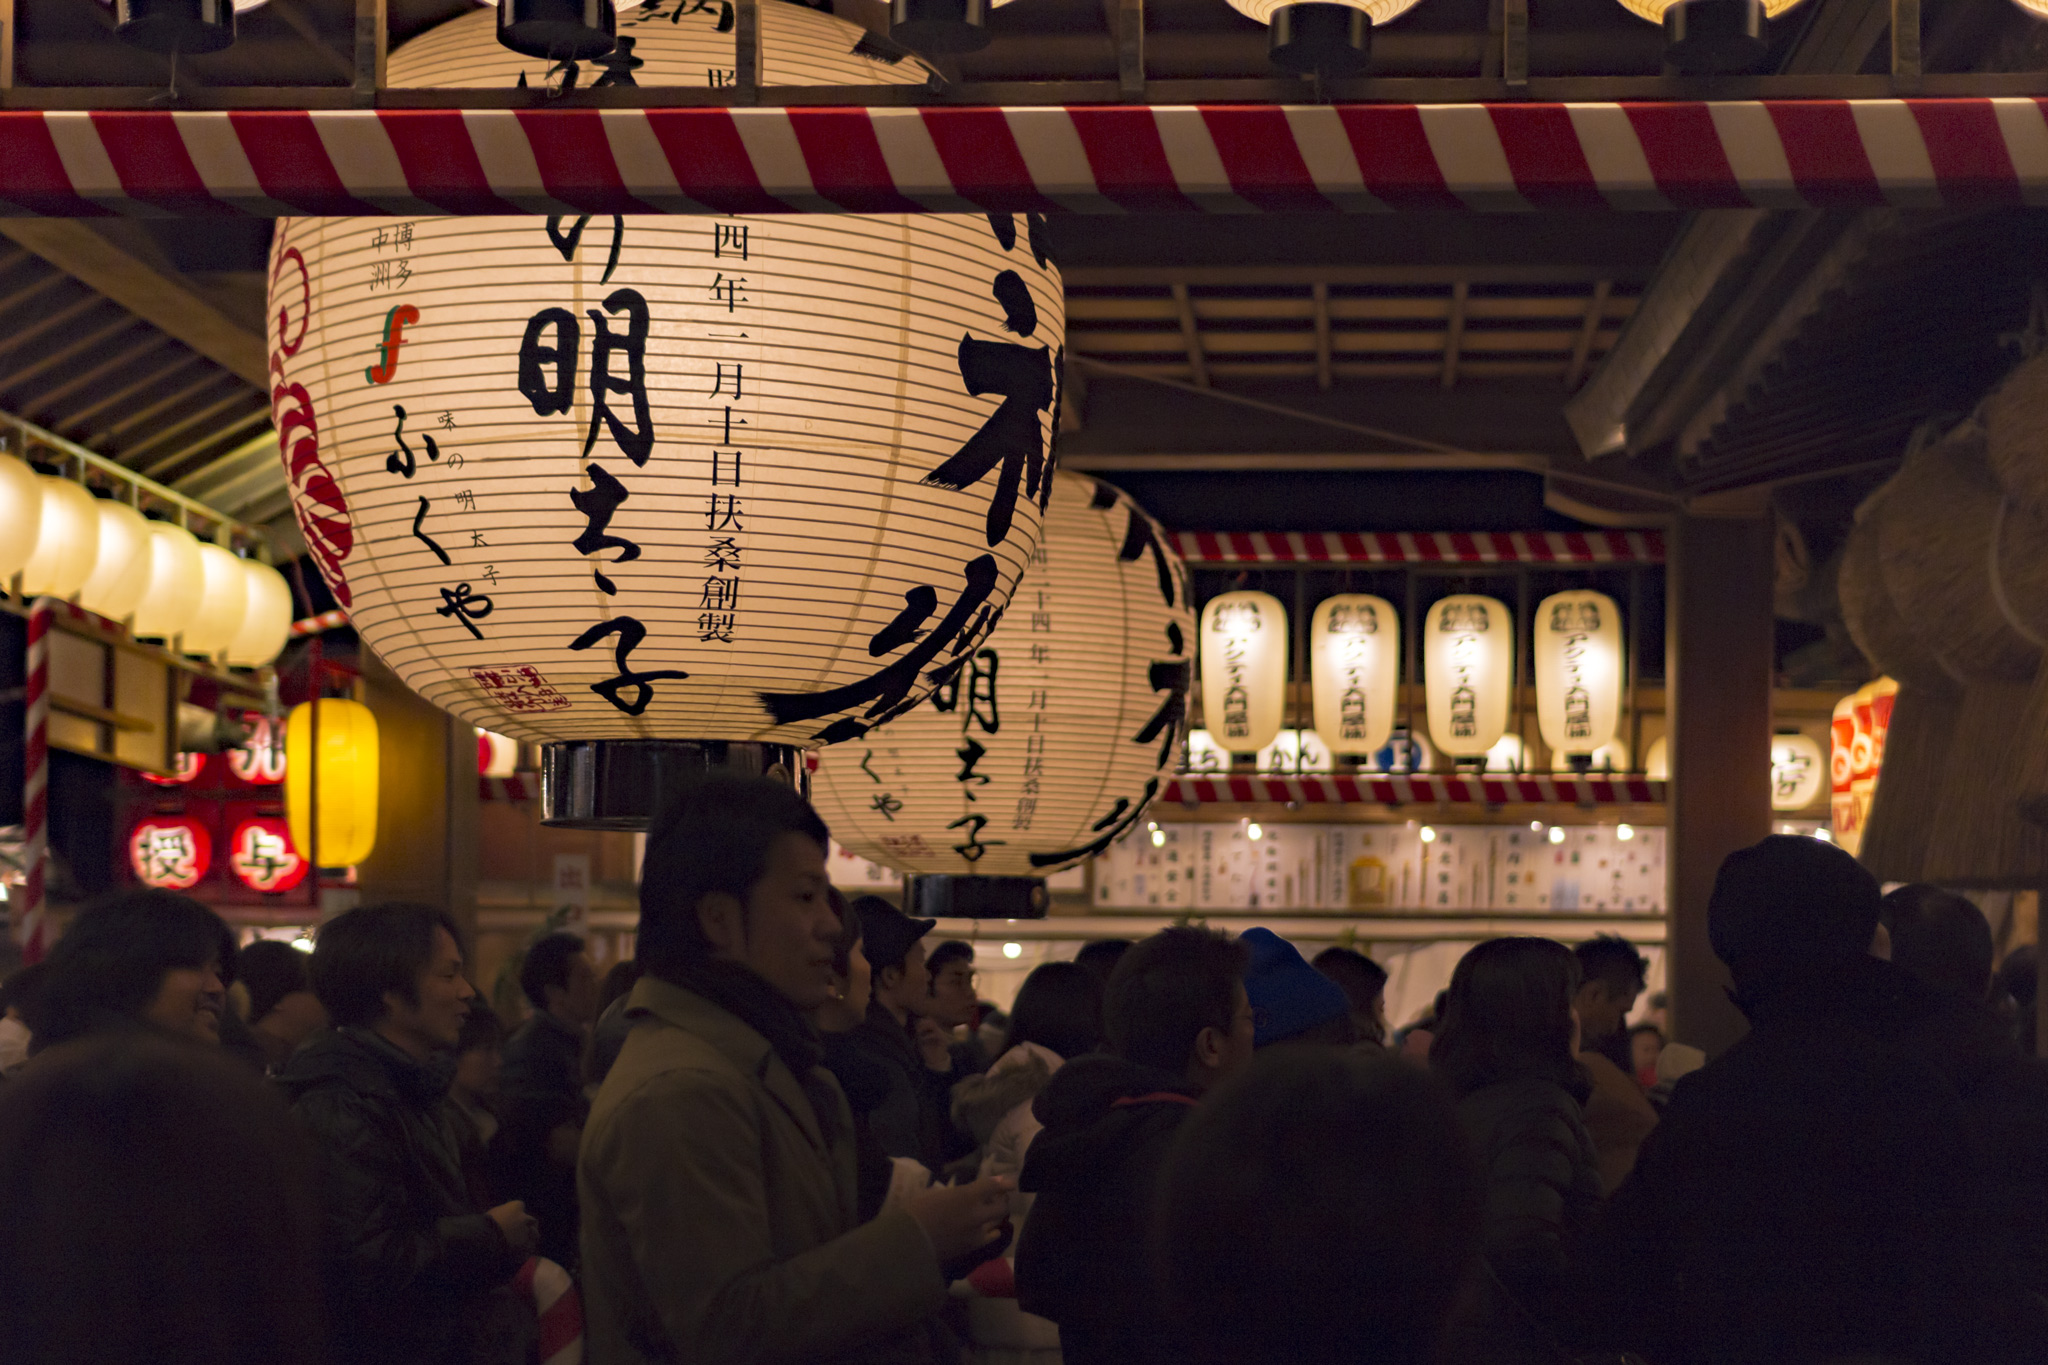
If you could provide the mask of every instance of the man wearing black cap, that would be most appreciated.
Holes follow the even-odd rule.
[[[1748,1036],[1680,1084],[1588,1251],[1587,1280],[1617,1296],[1588,1315],[1587,1344],[1632,1348],[1666,1365],[1863,1358],[1971,1362],[2038,1359],[2017,1334],[2040,1329],[2013,1319],[2031,1311],[1985,1221],[1987,1184],[1955,1090],[1944,1076],[1912,1059],[1902,1042],[1926,1015],[1927,993],[1909,975],[1872,955],[1881,896],[1874,878],[1843,850],[1806,837],[1774,836],[1730,856],[1721,867],[1709,905],[1710,940],[1735,981],[1734,998],[1752,1024]]]
[[[886,1155],[916,1160],[935,1172],[946,1162],[951,1146],[947,1073],[934,1072],[924,1064],[915,1043],[914,1006],[928,998],[930,981],[923,940],[937,921],[911,918],[881,897],[863,896],[852,902],[863,926],[863,952],[873,971],[872,997],[865,1023],[848,1036],[857,1052],[886,1071],[890,1083],[885,1098],[868,1116],[872,1134]]]

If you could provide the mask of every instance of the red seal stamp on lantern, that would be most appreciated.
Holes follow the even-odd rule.
[[[571,703],[531,665],[491,669],[470,669],[471,676],[490,698],[505,710],[516,713],[538,713],[568,709]]]

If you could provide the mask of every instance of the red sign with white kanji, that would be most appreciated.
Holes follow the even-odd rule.
[[[230,842],[229,865],[237,879],[252,890],[267,894],[288,891],[302,882],[309,867],[293,846],[286,822],[279,818],[258,816],[243,820],[236,826]]]
[[[206,874],[211,860],[211,838],[204,826],[193,820],[180,817],[154,817],[136,825],[129,842],[131,865],[136,876],[144,885],[167,890],[186,890],[196,885]]]

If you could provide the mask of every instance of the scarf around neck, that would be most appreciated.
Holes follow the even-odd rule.
[[[822,1130],[830,1138],[837,1125],[839,1091],[828,1076],[820,1069],[825,1060],[825,1046],[814,1028],[781,993],[754,971],[739,963],[722,959],[706,959],[688,964],[674,982],[720,1007],[760,1034],[802,1087]]]

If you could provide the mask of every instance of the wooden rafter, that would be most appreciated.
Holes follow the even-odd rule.
[[[1327,282],[1318,281],[1312,285],[1312,301],[1316,338],[1317,381],[1320,389],[1327,390],[1332,386],[1331,360],[1332,356],[1331,321]]]
[[[1466,309],[1469,292],[1469,281],[1461,279],[1453,282],[1443,352],[1441,386],[1447,390],[1455,387],[1466,320]]]
[[[1203,342],[1187,284],[1175,283],[1169,287],[1178,312],[1178,319],[1193,381],[1199,386],[1207,387],[1210,381]]]
[[[1585,312],[1585,316],[1565,374],[1564,387],[1568,390],[1575,389],[1585,373],[1594,339],[1605,316],[1607,301],[1612,287],[1611,280],[1596,281]]]
[[[61,403],[72,394],[89,388],[111,374],[169,346],[169,340],[159,334],[138,339],[136,343],[116,352],[84,370],[74,373],[57,388],[35,395],[34,402],[46,409]],[[180,363],[191,359],[183,356]]]

